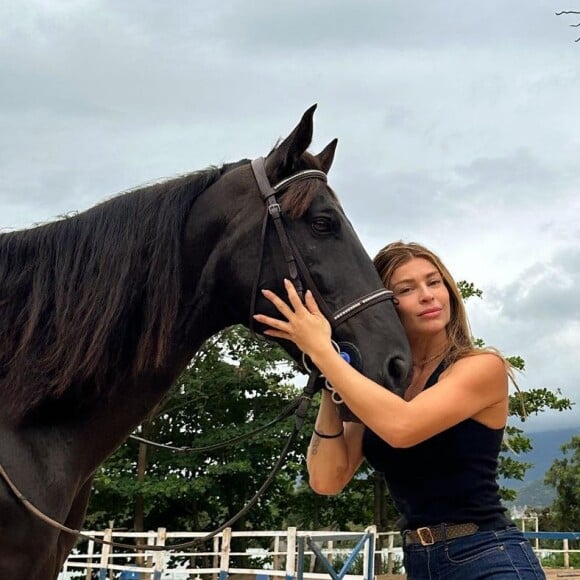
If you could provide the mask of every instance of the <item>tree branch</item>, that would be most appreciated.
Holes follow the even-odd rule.
[[[580,11],[561,11],[559,12],[555,12],[556,16],[565,15],[571,14],[580,15]],[[576,24],[568,25],[571,27],[580,27],[580,22]],[[580,41],[580,37],[573,42],[577,42],[576,43]]]

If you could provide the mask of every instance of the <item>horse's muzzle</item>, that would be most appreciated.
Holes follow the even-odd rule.
[[[407,358],[401,355],[393,355],[385,362],[381,382],[385,387],[394,393],[402,397],[410,383],[412,376],[412,366],[407,362]]]
[[[404,353],[400,353],[392,356],[385,361],[383,368],[378,378],[377,382],[398,396],[402,397],[410,383],[412,367],[408,363]],[[363,369],[362,355],[356,346],[348,342],[339,342],[340,352],[348,354],[351,366],[361,373]],[[342,420],[352,422],[361,422],[359,418],[350,410],[346,404],[342,403],[338,405],[338,410]]]

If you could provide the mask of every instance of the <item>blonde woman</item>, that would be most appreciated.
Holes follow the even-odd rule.
[[[271,328],[265,332],[270,336],[292,341],[311,358],[362,424],[342,422],[328,392],[324,390],[307,458],[311,487],[320,494],[338,494],[352,478],[364,459],[384,475],[391,495],[401,515],[399,523],[403,537],[405,566],[409,580],[441,578],[463,580],[488,578],[515,579],[546,578],[528,542],[507,517],[499,499],[497,480],[498,457],[508,413],[508,364],[496,350],[474,348],[465,310],[454,279],[438,257],[427,248],[415,243],[393,242],[380,251],[374,262],[385,286],[394,292],[398,314],[405,329],[413,357],[413,377],[403,399],[358,373],[332,348],[330,326],[308,292],[303,305],[291,284],[286,282],[289,304],[268,290],[263,292],[286,320],[257,315],[256,319]]]

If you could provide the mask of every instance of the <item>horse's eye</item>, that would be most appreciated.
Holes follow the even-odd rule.
[[[315,234],[329,234],[333,232],[333,227],[332,220],[328,218],[324,217],[318,217],[313,220],[311,225],[313,230]]]

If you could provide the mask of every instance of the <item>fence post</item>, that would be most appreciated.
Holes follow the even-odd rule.
[[[374,580],[375,570],[375,549],[377,538],[377,528],[375,524],[367,528],[366,532],[368,535],[368,540],[365,544],[363,550],[363,567],[365,578],[367,580]]]
[[[228,576],[229,568],[229,558],[231,549],[231,545],[232,531],[230,527],[223,529],[221,554],[220,563],[219,580],[227,580]]]
[[[388,548],[387,559],[387,573],[392,575],[394,566],[394,535],[391,531],[388,536],[388,545],[387,550]]]
[[[297,559],[297,568],[298,568],[296,576],[297,580],[303,580],[304,567],[305,553],[305,537],[301,535],[297,539],[298,554]]]
[[[275,570],[279,570],[281,566],[281,559],[279,554],[280,546],[280,536],[276,535],[274,539],[274,552],[275,554],[273,558],[273,569]]]
[[[88,540],[87,553],[87,561],[88,565],[93,563],[93,558],[92,558],[94,551],[94,541],[92,540]],[[92,567],[88,567],[86,573],[86,580],[91,580],[93,571]]]
[[[213,541],[213,561],[212,559],[213,568],[217,570],[219,565],[219,536],[214,536]],[[218,574],[214,572],[212,575],[212,580],[218,580]]]
[[[155,551],[155,564],[153,576],[153,580],[161,580],[161,575],[164,570],[165,558],[165,551]],[[164,546],[165,544],[167,532],[166,529],[161,527],[157,531],[157,537],[156,546]]]
[[[112,547],[108,544],[103,544],[101,552],[100,564],[98,580],[106,580],[109,560],[109,555],[112,551]],[[112,528],[107,528],[104,533],[103,539],[108,542],[112,541]]]
[[[570,568],[569,547],[569,542],[568,538],[564,538],[563,541],[564,566],[564,568]]]
[[[289,527],[287,531],[287,536],[286,573],[286,580],[293,580],[296,570],[296,545],[297,527]]]
[[[327,544],[327,548],[328,554],[327,559],[330,564],[333,565],[334,561],[334,543],[332,540],[328,540]]]
[[[150,551],[148,552],[144,552],[143,557],[144,566],[146,567],[153,568],[154,564],[153,556],[154,552]],[[146,537],[147,542],[147,546],[155,546],[155,531],[149,530]],[[145,577],[143,573],[141,577]]]

